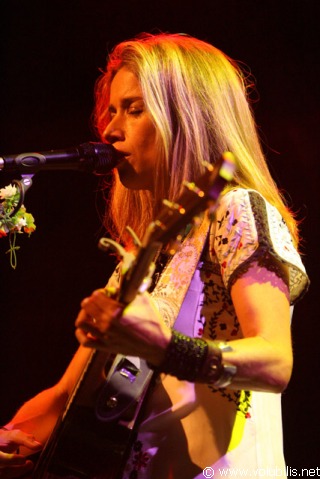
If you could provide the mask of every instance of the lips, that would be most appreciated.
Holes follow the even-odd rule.
[[[116,152],[118,161],[118,167],[121,163],[122,164],[127,161],[129,156],[130,156],[130,153],[124,151],[118,150],[116,148]]]
[[[121,159],[126,158],[131,155],[130,154],[129,152],[122,151],[115,148],[115,149],[117,153],[118,158]]]
[[[122,172],[128,168],[128,165],[130,165],[130,161],[128,160],[130,156],[130,153],[122,151],[116,149],[118,162],[117,165],[117,169],[120,173],[121,170]]]

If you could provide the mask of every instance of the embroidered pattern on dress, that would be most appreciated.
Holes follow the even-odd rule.
[[[213,340],[219,339],[227,340],[236,339],[242,337],[240,325],[234,310],[233,304],[229,293],[222,281],[219,265],[209,260],[205,260],[202,266],[202,273],[204,284],[204,293],[203,313],[207,319],[205,324],[203,338],[207,338]],[[237,411],[243,414],[246,418],[250,417],[249,410],[250,406],[251,392],[246,391],[214,388],[211,384],[207,386],[213,393],[221,395],[226,401],[235,403]]]
[[[252,418],[249,411],[251,406],[251,398],[252,392],[250,391],[244,390],[232,391],[225,388],[219,389],[215,388],[208,384],[209,389],[214,393],[218,393],[229,402],[234,402],[236,405],[236,409],[238,412],[243,414],[246,419]]]
[[[141,441],[137,439],[133,445],[132,450],[132,454],[130,459],[131,463],[127,465],[126,470],[128,473],[128,479],[139,479],[139,472],[143,471],[148,465],[151,455],[147,452],[143,450],[143,445]]]

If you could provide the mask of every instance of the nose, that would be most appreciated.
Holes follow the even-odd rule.
[[[117,117],[113,117],[106,127],[103,133],[104,138],[110,143],[112,144],[118,141],[124,141],[125,137],[124,132],[124,130],[121,124],[121,123]]]

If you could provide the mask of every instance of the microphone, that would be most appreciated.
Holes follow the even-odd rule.
[[[116,166],[119,160],[117,152],[113,146],[108,144],[93,142],[88,142],[75,147],[63,150],[52,150],[44,152],[37,152],[23,153],[16,155],[12,155],[0,156],[0,171],[11,172],[19,172],[20,174],[35,173],[41,170],[75,170],[99,175],[108,173]]]

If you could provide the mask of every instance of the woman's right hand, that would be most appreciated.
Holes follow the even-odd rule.
[[[20,477],[31,471],[33,467],[32,461],[19,453],[19,447],[24,446],[35,452],[39,451],[43,447],[33,436],[18,429],[7,430],[2,428],[0,431],[0,479],[7,479]]]

